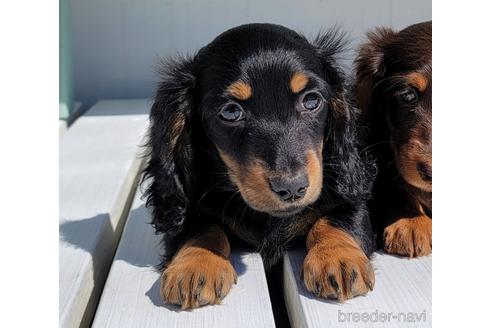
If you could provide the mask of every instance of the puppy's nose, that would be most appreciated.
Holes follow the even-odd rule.
[[[285,202],[293,202],[299,200],[303,198],[309,186],[309,180],[307,174],[302,174],[293,178],[277,177],[270,179],[270,186],[273,192],[274,192]]]
[[[432,181],[432,167],[422,162],[419,162],[417,165],[417,169],[420,175],[424,181]]]

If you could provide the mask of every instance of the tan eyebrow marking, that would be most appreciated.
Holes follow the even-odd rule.
[[[227,88],[227,92],[232,96],[237,99],[241,100],[245,100],[249,99],[252,95],[252,89],[250,85],[243,81],[239,80],[234,82]]]
[[[306,74],[299,72],[295,72],[297,73],[294,73],[290,81],[290,88],[293,93],[297,93],[303,90],[306,86],[309,80],[308,76]]]
[[[422,92],[426,89],[428,85],[428,81],[426,77],[422,74],[417,72],[414,72],[409,75],[408,75],[407,79],[408,83],[409,83],[415,87],[420,91]]]

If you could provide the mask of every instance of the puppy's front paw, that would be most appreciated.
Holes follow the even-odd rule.
[[[373,269],[369,260],[360,248],[351,245],[331,247],[325,244],[316,244],[308,253],[304,261],[302,274],[306,288],[319,297],[335,299],[341,302],[359,295],[365,295],[368,291],[373,289],[375,279]]]
[[[206,249],[194,247],[191,247],[179,252],[162,274],[160,291],[163,299],[166,303],[181,305],[181,309],[195,308],[201,306],[209,304],[219,304],[222,299],[226,296],[233,284],[235,284],[237,279],[236,273],[230,261]]]
[[[384,229],[384,247],[386,252],[411,257],[416,257],[428,255],[432,252],[432,221],[427,215],[415,218],[402,218]]]

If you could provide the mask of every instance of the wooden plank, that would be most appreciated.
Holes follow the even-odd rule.
[[[274,327],[274,321],[263,264],[260,255],[253,253],[233,252],[232,259],[233,265],[238,274],[238,280],[220,305],[207,306],[189,311],[180,311],[178,307],[163,304],[159,294],[160,274],[154,270],[153,266],[159,262],[160,236],[155,235],[152,226],[148,224],[150,217],[138,192],[127,222],[98,307],[93,327],[212,327]]]
[[[432,286],[431,288],[432,262],[431,255],[423,258],[415,259],[407,259],[380,253],[375,254],[372,260],[375,268],[376,281],[374,290],[366,295],[349,300],[342,304],[332,301],[319,299],[307,291],[300,277],[300,273],[305,255],[305,251],[297,250],[287,254],[284,258],[284,292],[287,309],[292,327],[351,327],[355,326],[370,327],[431,327],[432,314],[431,309]]]
[[[67,130],[67,122],[64,120],[59,120],[59,137],[61,137]]]
[[[138,173],[142,164],[142,158],[138,154],[147,123],[150,102],[146,100],[126,100],[122,101],[101,101],[78,119],[60,139],[59,164],[59,202],[60,206],[59,227],[60,231],[59,254],[59,322],[61,327],[89,326],[100,294],[123,226],[123,222],[135,190]]]

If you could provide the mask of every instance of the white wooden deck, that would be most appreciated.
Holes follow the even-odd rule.
[[[190,311],[181,311],[175,306],[163,304],[159,294],[160,274],[154,270],[153,266],[159,263],[160,237],[155,235],[150,222],[149,214],[139,193],[137,193],[127,222],[98,307],[93,327],[206,327],[275,327],[265,274],[261,257],[256,253],[233,252],[232,257],[232,263],[238,274],[237,284],[233,286],[229,294],[223,300],[221,305],[208,306]]]
[[[284,292],[287,309],[292,327],[354,327],[354,325],[358,327],[431,327],[432,314],[431,303],[432,293],[431,278],[431,270],[432,262],[431,255],[423,258],[415,259],[408,259],[380,253],[376,253],[372,260],[375,270],[376,282],[373,291],[364,296],[357,297],[342,304],[332,301],[318,299],[306,290],[300,276],[300,272],[306,251],[299,251],[288,252],[284,259]]]
[[[59,321],[61,327],[89,326],[110,265],[123,224],[125,213],[136,185],[136,179],[142,160],[137,154],[148,120],[149,100],[131,100],[129,101],[102,101],[98,103],[75,122],[60,138],[59,163],[60,167],[59,196],[60,211],[59,276]]]

